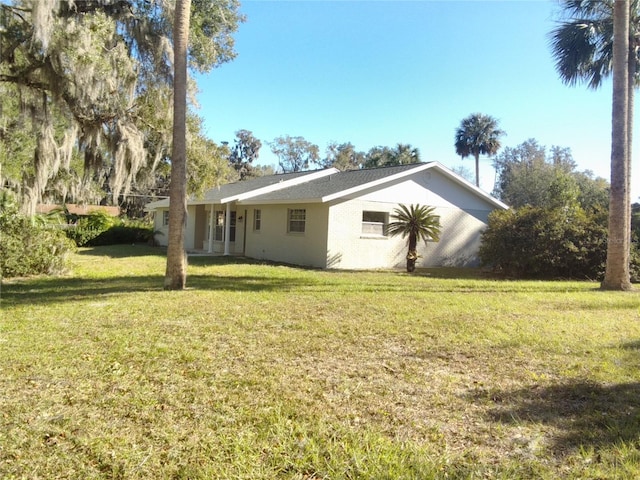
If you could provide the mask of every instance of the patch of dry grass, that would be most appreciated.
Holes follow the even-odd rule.
[[[509,282],[483,278],[479,273],[430,270],[411,276],[401,272],[327,272],[248,262],[241,259],[192,258],[187,292],[163,292],[164,258],[150,248],[101,248],[80,251],[74,274],[67,277],[27,279],[3,284],[0,334],[0,478],[243,478],[247,479],[392,478],[636,478],[640,473],[639,295],[599,291],[589,282]]]

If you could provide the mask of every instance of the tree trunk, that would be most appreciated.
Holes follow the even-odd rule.
[[[632,214],[631,207],[631,171],[632,165],[634,113],[635,84],[636,78],[637,50],[637,41],[633,32],[630,26],[629,37],[629,44],[627,62],[628,75],[627,84],[627,125],[628,143],[626,171],[627,187],[625,204],[627,208],[626,218],[628,219],[627,226],[628,231],[627,234],[629,239],[631,239],[631,218]],[[630,16],[629,19],[630,25],[634,17],[634,1],[629,1]]]
[[[409,238],[408,252],[406,257],[407,261],[406,269],[410,273],[415,271],[415,267],[418,256],[417,253],[417,237],[415,233],[410,233]]]
[[[187,206],[186,185],[187,181],[186,168],[186,103],[187,81],[187,55],[190,15],[191,0],[177,0],[176,4],[174,24],[174,84],[173,135],[171,167],[169,222],[167,261],[164,283],[164,288],[171,290],[183,290],[186,285],[186,273],[187,263],[184,245],[184,231],[187,213]]]
[[[476,186],[479,187],[479,153],[475,153],[474,155],[475,159],[475,170],[476,182]]]
[[[608,290],[630,290],[629,258],[630,246],[629,228],[627,224],[631,221],[628,215],[630,211],[628,186],[629,162],[629,110],[628,79],[629,72],[628,63],[629,41],[629,0],[616,0],[614,4],[613,86],[612,113],[611,187],[610,196],[607,254],[605,277],[601,287]]]

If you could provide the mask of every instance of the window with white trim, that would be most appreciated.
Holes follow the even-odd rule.
[[[287,233],[305,233],[306,215],[306,209],[288,209],[288,220]]]
[[[164,227],[168,227],[169,223],[169,211],[167,210],[163,211],[162,212],[162,226]]]
[[[259,209],[254,209],[253,222],[253,229],[256,233],[257,232],[261,230],[261,210]]]
[[[237,219],[236,211],[231,211],[230,214],[230,220],[229,237],[229,241],[231,242],[235,242],[236,238],[236,217]]]
[[[219,211],[215,211],[215,220],[214,241],[222,241],[224,232],[224,219],[225,215],[223,211],[217,210]]]
[[[362,211],[362,234],[368,236],[387,236],[388,214],[387,212],[371,211]]]

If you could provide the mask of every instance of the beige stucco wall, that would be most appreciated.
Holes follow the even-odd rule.
[[[243,207],[247,210],[246,220],[247,224],[245,256],[253,258],[322,268],[326,268],[327,234],[327,223],[328,206],[320,204],[302,204],[288,205],[247,205]],[[287,233],[287,213],[289,208],[304,208],[306,212],[305,233]],[[254,209],[261,209],[261,228],[259,232],[255,232],[253,228]]]

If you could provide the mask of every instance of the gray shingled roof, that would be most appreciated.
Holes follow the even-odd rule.
[[[232,197],[246,193],[255,190],[273,185],[283,181],[289,180],[312,173],[312,171],[299,172],[280,174],[258,177],[248,180],[240,181],[212,188],[205,192],[203,203],[208,203],[220,201],[220,199]]]
[[[397,166],[339,172],[327,176],[275,191],[252,197],[246,202],[293,201],[318,201],[322,198],[371,183],[398,174],[428,165],[424,163],[414,164]]]
[[[313,173],[315,171],[310,171],[273,175],[223,185],[211,189],[206,192],[203,200],[191,200],[188,204],[222,203],[221,200],[230,201],[240,201],[240,203],[283,203],[294,202],[298,203],[328,201],[339,196],[359,191],[385,182],[388,177],[409,175],[415,170],[419,171],[434,167],[441,170],[444,168],[436,162],[415,164],[331,173],[318,178],[316,174],[307,179],[302,179],[301,183],[278,189],[266,193],[242,197],[242,195]],[[478,195],[483,196],[492,203],[503,208],[508,208],[506,205],[460,178],[461,183],[467,184],[467,188],[477,191]],[[170,200],[166,199],[146,205],[146,209],[150,210],[168,206]],[[457,178],[455,174],[450,174]]]

